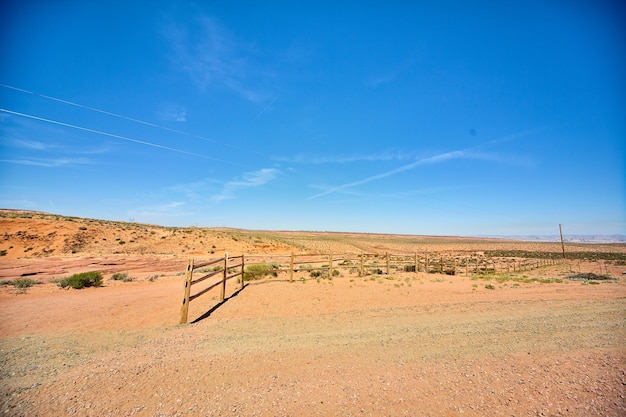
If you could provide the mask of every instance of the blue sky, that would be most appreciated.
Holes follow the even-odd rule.
[[[27,1],[2,3],[0,20],[0,207],[39,210],[67,215],[178,226],[225,226],[242,228],[459,235],[557,234],[559,222],[569,234],[626,234],[625,160],[626,146],[626,67],[624,9],[617,1],[546,1],[510,2],[352,2],[153,2]]]

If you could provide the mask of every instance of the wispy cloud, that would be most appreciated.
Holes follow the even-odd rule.
[[[30,155],[41,151],[40,155],[53,153],[57,154],[78,155],[90,155],[101,154],[110,152],[110,148],[104,144],[90,149],[85,146],[75,147],[76,138],[73,136],[54,128],[50,129],[43,129],[35,134],[38,138],[47,138],[43,140],[22,139],[21,136],[24,136],[23,130],[28,128],[26,123],[19,127],[12,127],[4,131],[4,136],[7,138],[3,140],[8,146],[22,150],[28,150]]]
[[[407,171],[411,170],[423,165],[439,163],[453,159],[466,158],[471,154],[466,151],[454,151],[436,155],[426,158],[419,159],[409,164],[375,175],[361,179],[356,181],[331,188],[321,193],[319,193],[308,198],[310,200],[341,191],[357,186],[381,179]]]
[[[129,121],[139,124],[192,137],[210,142],[221,143],[216,140],[193,134],[187,132],[156,124],[128,116],[89,106],[38,93],[24,90],[11,86],[0,84],[0,86],[11,89],[21,91],[25,93],[35,95],[48,100],[88,110],[94,112]],[[156,113],[162,120],[169,121],[175,121],[182,122],[186,121],[187,112],[184,106],[173,104],[164,104]],[[0,113],[0,122],[4,122],[14,117],[9,114]],[[6,136],[4,132],[0,131],[0,137]],[[230,144],[222,143],[220,144],[233,147]]]
[[[417,159],[413,162],[388,171],[345,184],[330,188],[322,192],[309,197],[308,200],[314,199],[354,187],[372,182],[404,172],[415,169],[421,166],[441,163],[457,159],[466,159],[497,160],[502,158],[491,153],[480,152],[478,149],[484,146],[493,145],[521,138],[544,130],[546,128],[539,128],[537,129],[531,129],[505,136],[464,149],[437,154],[429,157]]]
[[[241,165],[241,164],[220,159],[205,155],[187,151],[180,149],[162,145],[152,142],[136,139],[129,137],[110,133],[62,122],[60,121],[44,118],[34,115],[16,112],[9,110],[0,108],[0,112],[3,112],[30,119],[44,122],[59,126],[67,127],[78,130],[92,133],[142,145],[192,156],[219,161],[236,165]]]
[[[452,185],[450,186],[430,187],[394,192],[368,192],[358,191],[351,189],[346,189],[334,192],[347,196],[361,198],[370,200],[371,199],[402,199],[413,196],[423,196],[446,193],[473,188],[476,186],[471,186],[463,185],[465,186]],[[326,187],[315,185],[310,188],[318,189],[325,192],[332,189],[334,187]]]
[[[34,166],[50,168],[55,168],[79,165],[86,165],[91,163],[90,159],[84,158],[63,158],[53,159],[35,158],[30,159],[10,159],[0,160],[0,162],[13,164]]]
[[[194,19],[183,22],[176,22],[168,26],[164,33],[166,38],[173,50],[175,62],[193,81],[200,89],[204,90],[211,85],[232,90],[250,102],[257,103],[265,102],[270,96],[262,88],[258,88],[255,78],[260,74],[248,61],[252,54],[250,45],[237,41],[233,35],[213,18],[202,14]]]
[[[243,175],[225,183],[221,192],[213,197],[212,200],[216,204],[222,201],[235,198],[235,195],[238,190],[262,186],[271,181],[278,176],[279,172],[277,169],[270,168],[266,168],[251,172],[244,173]]]
[[[108,147],[100,145],[94,148],[90,148],[77,141],[75,136],[53,126],[34,127],[30,119],[21,120],[9,113],[2,113],[10,116],[8,127],[2,126],[0,140],[7,148],[3,156],[3,163],[53,168],[91,164],[95,161],[89,156],[110,152]]]
[[[171,186],[167,187],[165,190],[169,192],[172,191],[178,193],[183,194],[187,199],[194,200],[200,199],[203,195],[206,195],[214,191],[216,187],[221,184],[219,181],[212,179],[206,179],[178,184]]]
[[[54,146],[39,141],[27,140],[15,139],[13,142],[15,146],[22,148],[26,148],[26,149],[42,151],[52,148]]]
[[[504,143],[518,139],[524,137],[535,134],[540,133],[547,130],[549,126],[542,126],[544,127],[533,128],[500,137],[487,142],[483,144],[477,145],[476,147],[488,145],[494,145]]]
[[[273,157],[273,159],[277,161],[301,164],[312,164],[316,165],[321,164],[340,164],[358,162],[396,161],[413,159],[414,157],[410,154],[399,152],[381,152],[383,153],[371,154],[341,155],[314,155],[300,154],[289,157]]]

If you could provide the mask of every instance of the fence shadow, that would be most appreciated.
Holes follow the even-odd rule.
[[[226,298],[222,301],[215,305],[210,309],[199,317],[188,323],[194,324],[203,320],[210,317],[212,313],[216,311],[220,307],[230,299],[236,296],[245,288],[249,286],[254,286],[259,285],[266,284],[270,282],[295,282],[295,280],[292,281],[288,279],[270,279],[266,280],[252,282],[247,282],[244,287],[237,290],[233,294]]]
[[[206,312],[199,317],[194,320],[190,322],[190,324],[194,324],[199,322],[211,316],[211,314],[233,297],[236,297],[243,289],[249,285],[250,284],[246,284],[243,288],[241,288],[236,291],[231,295],[227,297],[222,301],[215,305]]]

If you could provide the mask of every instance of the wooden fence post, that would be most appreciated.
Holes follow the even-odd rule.
[[[244,282],[245,266],[245,256],[242,252],[241,259],[241,289],[243,289],[245,284]]]
[[[387,252],[385,252],[386,262],[386,274],[389,275],[390,273],[390,266],[389,253]]]
[[[181,316],[179,324],[186,324],[188,320],[188,313],[190,293],[191,285],[193,270],[193,259],[190,259],[188,263],[186,273],[184,293],[184,297],[181,308]]]
[[[430,272],[428,270],[429,259],[428,261],[428,253],[426,253],[425,256],[425,271],[426,273]]]
[[[415,252],[415,273],[418,273],[419,269],[419,261],[418,254],[419,253]]]
[[[329,256],[329,278],[332,278],[333,264],[333,260],[332,253],[330,253]]]
[[[291,252],[290,259],[290,282],[293,282],[294,266],[294,254],[295,253]]]
[[[360,276],[364,276],[364,259],[363,261],[364,255],[362,251],[360,258]]]
[[[444,265],[443,256],[441,256],[440,259],[440,273],[443,274],[444,272]]]
[[[453,275],[457,276],[457,261],[455,256],[453,259]]]
[[[228,273],[228,254],[229,253],[225,252],[224,259],[224,267],[222,283],[221,288],[220,302],[225,300],[225,293],[226,281]]]

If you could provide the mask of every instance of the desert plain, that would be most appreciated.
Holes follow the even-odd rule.
[[[493,239],[342,233],[259,231],[218,228],[173,228],[3,209],[0,213],[0,313],[0,414],[11,416],[439,416],[626,416],[626,244],[565,244],[567,257],[558,259],[562,244]],[[337,274],[313,277],[308,271],[297,271],[292,282],[284,272],[247,281],[243,289],[235,279],[228,282],[223,303],[216,289],[190,303],[189,324],[179,324],[187,261],[215,259],[225,254],[267,255],[297,253],[411,253],[465,257],[551,258],[553,262],[523,271],[446,274],[435,271],[397,269],[360,274],[355,268],[337,268]],[[101,287],[67,290],[57,285],[60,278],[86,271],[100,271],[104,279]],[[13,284],[26,278],[38,283],[22,289]],[[111,280],[115,274],[125,274],[128,280]]]

